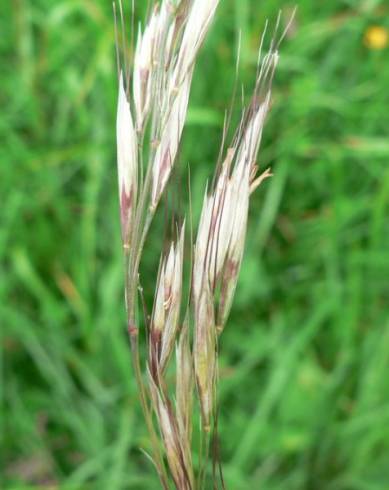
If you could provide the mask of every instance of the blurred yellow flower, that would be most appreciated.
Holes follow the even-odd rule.
[[[367,47],[371,49],[377,50],[384,49],[388,44],[389,38],[388,31],[384,27],[378,26],[370,26],[366,31],[364,37],[364,41]]]

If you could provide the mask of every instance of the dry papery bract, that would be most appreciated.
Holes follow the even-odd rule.
[[[207,469],[210,442],[216,431],[216,388],[218,376],[218,343],[230,311],[244,251],[250,195],[270,173],[269,168],[258,176],[256,161],[264,124],[270,105],[272,80],[278,61],[278,43],[271,41],[270,48],[259,63],[252,97],[242,116],[232,141],[215,167],[213,182],[205,191],[200,220],[192,254],[184,254],[185,220],[175,225],[176,230],[172,242],[162,250],[151,316],[143,318],[142,336],[146,337],[147,359],[141,359],[139,344],[138,306],[139,266],[150,226],[176,161],[186,116],[195,61],[217,9],[218,0],[164,0],[152,7],[146,27],[139,26],[131,70],[124,46],[118,41],[126,38],[122,4],[114,5],[117,27],[118,59],[120,68],[117,122],[117,153],[122,234],[125,259],[125,293],[129,332],[135,373],[146,423],[150,436],[150,457],[156,468],[163,488],[168,489],[173,483],[178,490],[204,489],[210,474]],[[198,427],[196,405],[200,415],[200,460],[195,470],[192,457],[192,432]],[[191,273],[188,298],[184,297],[184,263],[188,260]],[[174,381],[167,375],[171,363],[175,363],[176,376]],[[214,487],[220,485],[214,474]],[[226,122],[222,142],[228,130]],[[193,406],[194,394],[199,402]],[[144,154],[148,155],[147,162],[142,161]]]

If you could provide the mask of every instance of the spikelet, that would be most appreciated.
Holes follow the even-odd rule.
[[[140,26],[139,28],[137,42],[134,59],[133,78],[133,94],[136,113],[137,127],[138,133],[143,130],[145,120],[149,112],[152,95],[152,86],[153,68],[155,56],[156,44],[158,40],[158,25],[159,17],[157,8],[155,8],[145,29],[143,35]]]
[[[137,144],[137,138],[133,123],[129,102],[128,102],[124,87],[123,75],[121,73],[119,83],[119,89],[116,132],[117,136],[117,155],[118,173],[119,189],[120,209],[122,233],[122,239],[125,247],[129,247],[131,236],[131,229],[133,222],[133,216],[136,204],[137,195],[138,179]]]
[[[193,471],[191,465],[191,461],[187,461],[185,452],[182,445],[179,429],[172,405],[166,396],[158,387],[150,373],[149,374],[149,383],[151,396],[154,409],[160,430],[164,443],[167,459],[171,474],[177,489],[184,490],[193,490]]]
[[[234,201],[233,213],[230,214],[231,222],[230,233],[223,270],[223,275],[221,281],[221,287],[220,302],[217,314],[217,329],[219,334],[222,331],[228,316],[229,311],[236,285],[244,249],[249,203],[249,167],[245,166],[241,169],[238,167],[235,168],[230,180],[231,192],[231,196],[236,196],[230,200]]]
[[[193,481],[192,459],[191,450],[192,426],[193,383],[193,374],[192,357],[190,348],[189,329],[189,322],[187,317],[181,329],[179,340],[176,347],[176,414],[179,434],[188,470],[190,468],[191,481]]]
[[[209,195],[206,190],[198,231],[195,252],[193,281],[194,293],[197,295],[202,283],[202,275],[207,274],[212,292],[215,289],[216,283],[219,277],[224,263],[232,225],[231,218],[233,199],[231,195],[231,186],[229,180],[230,167],[234,153],[232,148],[227,154],[227,156],[223,164],[213,193]]]
[[[193,64],[214,16],[219,0],[194,0],[188,16],[184,31],[176,65],[174,71],[172,79],[173,87],[178,87],[191,68]]]
[[[185,122],[192,76],[192,71],[185,78],[183,82],[179,87],[174,101],[165,125],[163,129],[160,142],[156,151],[153,168],[153,178],[151,204],[151,210],[155,209],[164,190],[171,173],[175,160],[179,146]]]
[[[264,180],[272,175],[269,168],[258,177],[256,177],[257,167],[255,161],[259,148],[266,116],[269,109],[271,92],[271,84],[278,61],[278,51],[270,52],[265,56],[257,81],[252,103],[249,112],[249,118],[243,131],[237,153],[236,162],[230,179],[231,191],[231,204],[233,211],[231,218],[231,229],[220,287],[220,297],[217,314],[217,328],[219,335],[224,327],[230,311],[237,282],[244,250],[250,195],[260,184]]]
[[[203,282],[199,296],[195,298],[194,305],[195,328],[194,339],[194,351],[193,351],[196,382],[200,402],[202,425],[203,430],[206,432],[210,431],[214,405],[214,398],[213,396],[215,384],[216,370],[216,334],[213,299],[207,278],[203,275]]]
[[[236,138],[228,151],[217,178],[213,189],[210,194],[205,194],[196,243],[193,271],[193,295],[195,299],[199,297],[204,278],[208,281],[216,311],[216,328],[220,335],[227,320],[237,282],[244,249],[250,195],[271,173],[269,169],[256,178],[257,168],[255,161],[258,152],[265,120],[270,104],[271,82],[278,59],[277,51],[266,54],[259,73],[253,98],[247,114],[243,115]]]
[[[133,94],[137,118],[137,128],[139,132],[143,131],[146,119],[152,109],[157,113],[159,118],[163,116],[162,104],[165,112],[167,108],[166,101],[166,86],[170,77],[173,43],[178,28],[179,20],[176,12],[173,16],[175,8],[169,0],[164,0],[161,5],[155,5],[143,33],[139,27],[134,60],[133,81]]]
[[[161,45],[159,49],[160,57],[157,63],[161,72],[157,75],[156,90],[156,98],[157,102],[155,107],[157,132],[156,137],[157,148],[153,164],[152,181],[151,210],[155,210],[168,181],[176,158],[185,122],[195,59],[211,23],[219,0],[194,0],[188,10],[189,2],[181,1],[181,17],[177,16],[166,30],[166,36],[158,38]]]
[[[155,374],[157,370],[163,372],[169,360],[173,349],[178,326],[181,302],[183,263],[185,222],[181,228],[177,244],[171,244],[168,254],[161,258],[161,262],[156,291],[155,298],[150,327],[150,365],[151,373]]]

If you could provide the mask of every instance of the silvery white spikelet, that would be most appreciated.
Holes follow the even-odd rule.
[[[117,158],[121,222],[123,243],[127,247],[129,246],[134,209],[136,204],[138,179],[137,144],[137,138],[132,118],[129,101],[128,102],[124,87],[123,75],[121,73],[119,83],[119,90],[117,114],[117,125],[116,129],[117,141]]]
[[[162,132],[161,140],[156,151],[153,168],[152,192],[151,203],[151,209],[155,209],[158,203],[169,178],[175,161],[185,122],[192,76],[192,72],[188,73],[183,82],[178,89],[177,94]]]
[[[193,64],[199,49],[204,40],[205,36],[212,21],[217,7],[220,0],[193,0],[191,8],[185,28],[179,53],[178,58],[173,77],[173,82],[176,87],[180,85],[181,81],[191,68]]]
[[[133,79],[133,95],[136,112],[137,126],[138,131],[142,131],[145,120],[149,112],[150,107],[152,87],[152,72],[155,55],[156,43],[158,36],[158,22],[159,18],[157,10],[155,8],[142,36],[141,26],[139,28],[134,60]]]
[[[164,70],[164,74],[160,74],[159,78],[157,99],[161,117],[160,134],[153,167],[151,209],[155,209],[164,190],[174,165],[185,122],[195,59],[201,46],[214,15],[219,0],[194,0],[191,5],[189,14],[185,23],[180,43],[175,42],[177,53],[172,53],[172,38],[175,27],[167,15],[162,29],[166,36],[159,35],[164,47],[159,50],[161,59],[158,60],[159,67]]]

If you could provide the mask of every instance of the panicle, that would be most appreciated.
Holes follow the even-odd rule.
[[[123,76],[121,73],[119,83],[119,88],[116,135],[117,135],[117,158],[118,170],[119,192],[122,235],[123,242],[125,247],[129,247],[133,221],[133,216],[135,209],[137,196],[138,178],[137,143],[137,138],[134,126],[129,103],[126,94],[124,86]]]
[[[215,428],[216,386],[218,374],[218,337],[226,324],[236,287],[244,250],[249,207],[250,195],[271,173],[269,168],[259,175],[256,161],[265,120],[271,102],[271,84],[278,59],[277,44],[272,41],[270,50],[258,67],[254,93],[223,160],[219,161],[212,186],[205,193],[193,255],[190,294],[186,307],[184,323],[179,325],[182,302],[185,220],[165,252],[161,255],[152,311],[146,335],[148,388],[143,385],[137,330],[132,327],[137,317],[137,287],[139,283],[139,266],[146,237],[156,209],[168,182],[177,157],[187,113],[195,60],[209,28],[220,0],[161,0],[153,7],[145,29],[139,28],[134,56],[133,73],[125,73],[126,80],[131,79],[132,87],[125,87],[124,77],[120,72],[117,118],[117,156],[122,233],[124,246],[133,255],[126,255],[126,301],[136,375],[146,420],[152,439],[154,460],[164,488],[169,488],[165,465],[169,467],[176,489],[189,490],[196,488],[191,454],[194,386],[199,400],[201,418],[202,442],[208,443],[210,430]],[[175,400],[170,395],[169,364],[175,346]],[[143,143],[146,135],[149,140],[149,159],[143,170]],[[161,453],[154,428],[155,421],[159,427],[166,457]],[[124,55],[124,64],[127,72],[129,62]],[[120,64],[119,48],[116,55]],[[124,25],[121,34],[125,38]],[[193,335],[190,329],[193,320]],[[121,0],[120,11],[123,16]]]

